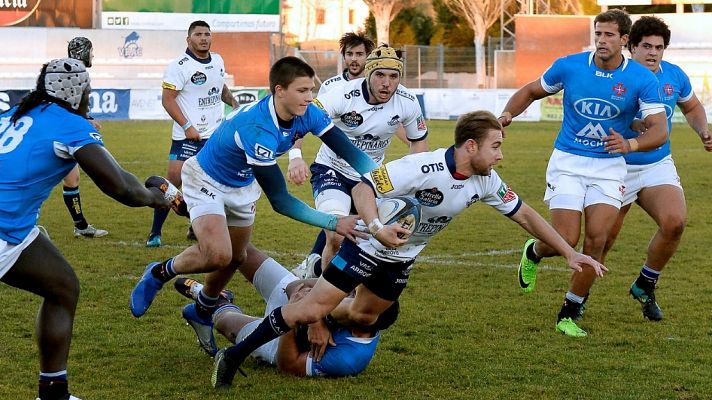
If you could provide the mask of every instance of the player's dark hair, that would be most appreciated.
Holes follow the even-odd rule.
[[[286,89],[296,79],[300,77],[306,77],[313,78],[315,75],[314,69],[304,61],[296,57],[288,56],[278,60],[271,68],[269,73],[270,89],[271,93],[274,94],[276,86],[278,85]]]
[[[632,23],[630,17],[626,11],[621,9],[612,9],[601,13],[596,16],[594,20],[594,26],[598,23],[613,23],[617,24],[620,36],[622,36],[630,33]]]
[[[461,115],[457,121],[455,129],[455,147],[459,147],[464,144],[467,140],[472,139],[480,145],[487,135],[490,130],[501,130],[502,128],[496,117],[489,111],[480,110]]]
[[[643,16],[632,25],[629,36],[628,49],[639,45],[643,37],[648,36],[659,36],[663,38],[665,48],[667,48],[670,42],[671,32],[667,24],[662,19],[652,16]]]
[[[339,41],[340,51],[343,57],[345,57],[345,52],[349,49],[363,44],[365,48],[366,55],[370,54],[374,50],[375,44],[372,39],[367,36],[364,32],[349,32],[344,34]]]
[[[69,102],[51,96],[46,92],[45,85],[45,81],[46,71],[49,63],[46,63],[42,66],[40,74],[37,79],[36,88],[21,99],[16,109],[10,119],[10,121],[14,126],[20,118],[31,110],[40,105],[46,103],[45,107],[49,106],[51,103],[55,103],[70,112],[84,116],[80,111],[73,109]]]
[[[360,327],[360,329],[366,332],[373,333],[375,334],[376,332],[387,329],[395,323],[398,317],[399,313],[399,301],[396,300],[390,307],[380,314],[378,318],[374,324],[367,326]]]
[[[202,20],[196,20],[191,23],[188,30],[188,36],[190,36],[196,27],[205,27],[209,29],[210,31],[210,27],[208,23]]]

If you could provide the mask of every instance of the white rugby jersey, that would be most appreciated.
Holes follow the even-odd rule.
[[[414,259],[424,248],[433,236],[442,230],[460,213],[474,203],[481,201],[495,208],[502,214],[509,217],[518,211],[522,203],[518,195],[492,170],[490,177],[477,175],[462,179],[455,174],[454,147],[413,154],[389,162],[368,174],[363,176],[363,181],[371,185],[378,198],[401,196],[405,195],[414,197],[421,203],[421,217],[419,225],[405,244],[397,248],[386,248],[376,238],[359,239],[358,244],[361,249],[379,259],[392,262],[399,262]]]
[[[341,87],[345,83],[349,82],[348,75],[348,71],[346,68],[342,73],[334,76],[324,81],[321,85],[318,92],[317,97],[322,96],[328,92],[335,89]]]
[[[351,81],[345,82],[338,88],[331,90],[314,100],[315,104],[324,110],[332,119],[335,125],[347,135],[354,145],[365,152],[379,165],[383,162],[385,150],[400,124],[404,126],[408,140],[415,141],[424,139],[427,134],[427,127],[418,102],[415,96],[400,84],[396,92],[388,102],[374,105],[368,103],[368,92],[365,78],[359,78]],[[346,161],[339,157],[326,146],[322,144],[315,158],[315,162],[331,167],[352,180],[359,180],[360,176]]]
[[[207,59],[199,59],[187,48],[185,53],[171,62],[168,66],[163,79],[162,88],[179,91],[177,102],[181,110],[199,133],[202,139],[207,139],[222,121],[224,114],[224,107],[221,100],[222,90],[225,84],[225,74],[224,61],[219,54],[211,52]],[[172,135],[172,140],[186,140],[185,133],[179,124],[174,121]]]

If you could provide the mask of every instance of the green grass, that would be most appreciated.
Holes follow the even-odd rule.
[[[171,214],[164,229],[164,248],[147,250],[143,245],[150,226],[152,210],[126,208],[100,193],[86,175],[82,175],[82,200],[89,222],[109,230],[111,235],[97,240],[76,239],[58,187],[43,207],[41,222],[78,273],[82,287],[69,364],[71,390],[84,399],[306,399],[315,397],[333,399],[495,399],[518,398],[549,399],[712,399],[710,309],[712,305],[709,265],[712,213],[709,178],[710,156],[687,126],[674,127],[673,151],[689,204],[689,222],[681,245],[659,282],[658,300],[667,316],[660,324],[643,320],[638,304],[629,298],[627,290],[644,260],[646,245],[657,227],[645,213],[634,206],[607,264],[611,272],[594,286],[582,326],[591,334],[585,339],[570,339],[554,332],[555,319],[570,277],[563,259],[545,259],[535,294],[521,295],[517,286],[516,267],[527,233],[485,205],[472,206],[431,242],[423,254],[401,299],[402,311],[398,323],[383,335],[382,343],[370,367],[358,377],[342,379],[300,379],[282,376],[273,368],[249,361],[245,364],[249,378],[236,377],[236,387],[228,393],[216,393],[208,386],[212,362],[200,351],[179,313],[185,301],[168,285],[145,316],[134,320],[128,309],[128,295],[147,262],[171,257],[189,244],[185,238],[187,222]],[[0,284],[1,321],[0,399],[34,398],[38,368],[33,326],[39,298]],[[558,125],[550,123],[516,124],[508,129],[504,149],[505,158],[496,170],[527,202],[548,217],[542,198],[546,165]],[[142,179],[151,174],[165,174],[170,127],[168,122],[105,122],[104,127],[106,146],[123,166]],[[264,198],[259,203],[253,242],[289,268],[299,262],[311,246],[316,229],[275,214]],[[252,288],[241,277],[230,284],[238,303],[249,313],[260,314],[264,306]],[[453,122],[431,121],[430,148],[447,146],[451,142]],[[310,201],[310,188],[289,186],[303,200]],[[406,154],[405,145],[393,142],[390,157]],[[309,139],[304,154],[313,156],[318,141]]]

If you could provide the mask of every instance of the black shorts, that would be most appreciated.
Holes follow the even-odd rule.
[[[203,147],[207,140],[194,141],[185,139],[186,140],[172,140],[172,142],[169,154],[169,160],[174,160],[185,161],[189,158],[196,155]]]
[[[393,301],[397,300],[407,284],[414,260],[393,263],[379,260],[365,253],[356,245],[348,240],[344,240],[339,251],[323,274],[324,279],[346,293],[353,291],[361,283],[377,296],[385,300]]]

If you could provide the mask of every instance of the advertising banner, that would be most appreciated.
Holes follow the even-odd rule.
[[[90,95],[90,104],[89,115],[95,119],[104,120],[110,119],[117,120],[125,120],[129,118],[130,98],[130,90],[124,89],[94,89]]]
[[[260,1],[244,0],[234,0],[230,1],[218,0],[102,0],[102,29],[183,30],[194,20],[204,20],[211,26],[211,30],[217,32],[274,32],[279,31],[279,22],[280,4],[279,0],[264,0]]]
[[[0,26],[35,27],[69,27],[92,28],[93,0],[20,0],[4,1],[0,0]]]

